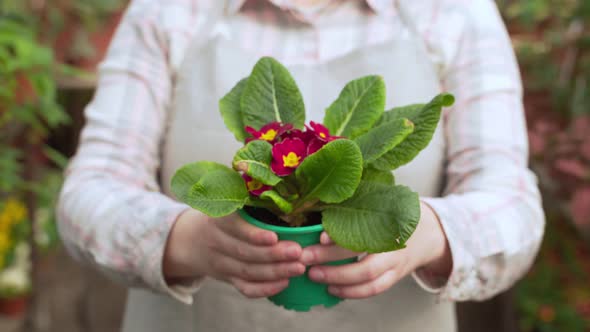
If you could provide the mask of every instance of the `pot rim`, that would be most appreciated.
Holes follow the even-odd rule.
[[[321,224],[309,226],[295,227],[288,227],[272,225],[262,222],[250,215],[243,209],[238,209],[237,214],[251,224],[263,229],[273,231],[279,234],[300,234],[320,232],[324,230],[323,225]]]

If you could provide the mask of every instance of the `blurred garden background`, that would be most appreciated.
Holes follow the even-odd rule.
[[[126,4],[127,0],[0,0],[0,332],[23,331],[117,331],[123,314],[125,289],[71,261],[60,244],[55,225],[54,205],[68,158],[74,153],[80,128],[83,124],[82,110],[93,94],[96,66],[104,54]],[[523,75],[532,167],[539,177],[547,219],[546,235],[542,249],[531,272],[513,289],[485,303],[464,303],[457,306],[461,331],[590,332],[590,0],[497,0],[498,4],[510,32]]]

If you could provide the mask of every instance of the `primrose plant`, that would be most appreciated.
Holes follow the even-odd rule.
[[[171,181],[172,190],[179,200],[210,216],[217,217],[225,216],[245,207],[268,210],[288,226],[303,226],[310,221],[309,215],[321,213],[321,221],[325,230],[337,245],[360,252],[380,252],[401,249],[416,227],[420,217],[420,209],[418,195],[405,186],[395,185],[393,170],[411,161],[430,141],[439,121],[442,107],[451,105],[455,100],[450,94],[440,94],[427,104],[415,104],[385,111],[385,84],[380,76],[367,76],[349,82],[337,98],[326,110],[323,124],[312,122],[305,126],[305,111],[302,96],[294,80],[286,68],[273,58],[265,57],[257,62],[249,77],[243,79],[219,102],[221,114],[227,127],[244,146],[235,154],[231,168],[215,162],[201,161],[185,165],[176,172]]]

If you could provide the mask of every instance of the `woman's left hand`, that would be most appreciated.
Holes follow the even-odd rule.
[[[361,255],[361,253],[353,252],[333,244],[327,234],[323,233],[321,237],[321,244],[305,248],[300,259],[307,266],[314,265],[309,272],[309,277],[314,281],[328,284],[330,293],[343,298],[357,299],[371,297],[386,291],[404,277],[419,267],[424,267],[431,273],[437,275],[448,276],[452,268],[452,261],[449,247],[444,232],[436,215],[428,205],[421,203],[421,219],[414,233],[407,242],[407,247],[401,250],[376,254],[368,254],[357,262],[349,264],[336,266],[320,265],[324,263]]]

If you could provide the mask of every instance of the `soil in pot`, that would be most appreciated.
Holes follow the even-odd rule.
[[[268,210],[260,208],[245,206],[244,209],[248,214],[258,220],[270,225],[282,227],[291,227],[287,223],[283,221],[277,216]],[[321,212],[312,212],[306,216],[307,218],[307,223],[302,227],[308,226],[312,226],[321,224]]]

